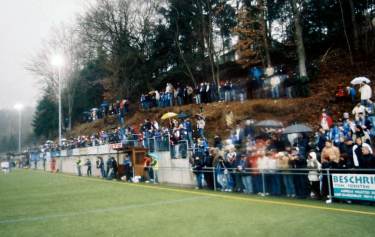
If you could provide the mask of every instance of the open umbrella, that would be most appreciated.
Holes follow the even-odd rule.
[[[159,154],[158,156],[156,153],[148,153],[148,156],[152,158],[153,159],[160,160]]]
[[[283,127],[283,123],[279,121],[275,120],[264,120],[262,121],[261,121],[257,123],[256,124],[257,127],[272,128],[281,128]]]
[[[310,127],[304,124],[296,124],[294,125],[289,126],[284,130],[283,134],[302,133],[309,133],[313,132],[313,129]]]
[[[365,77],[358,77],[354,78],[351,82],[351,84],[356,85],[364,83],[368,83],[367,84],[371,82],[369,78]]]
[[[163,120],[169,119],[177,116],[177,114],[172,112],[168,112],[164,114],[161,118]]]
[[[182,112],[176,116],[178,117],[177,118],[181,119],[185,119],[190,117],[190,115],[185,113],[186,112]]]

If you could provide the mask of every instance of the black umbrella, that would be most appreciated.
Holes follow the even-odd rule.
[[[302,133],[309,133],[313,132],[313,129],[310,127],[304,124],[296,124],[294,125],[289,126],[284,130],[283,134]]]
[[[275,120],[264,120],[262,121],[261,121],[257,123],[256,124],[257,127],[272,128],[281,128],[283,127],[283,123],[279,121]]]
[[[186,112],[182,112],[176,116],[178,117],[177,118],[181,119],[185,119],[190,117],[190,115],[185,113]]]

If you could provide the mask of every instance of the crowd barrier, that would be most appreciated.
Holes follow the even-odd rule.
[[[123,146],[132,147],[140,147],[147,148],[151,153],[158,152],[170,152],[172,159],[188,159],[193,152],[189,145],[189,140],[181,140],[173,144],[170,143],[170,139],[169,135],[158,137],[153,137],[141,140],[124,140],[119,143],[101,145],[84,147],[71,149],[67,149],[59,151],[48,151],[43,154],[46,159],[62,157],[78,156],[95,155],[103,155],[109,153],[116,153],[115,148],[119,148]]]
[[[256,169],[249,169],[241,170],[229,168],[206,167],[200,170],[194,170],[188,159],[171,159],[169,151],[158,154],[160,155],[159,164],[157,167],[132,166],[133,171],[131,175],[132,179],[137,178],[137,181],[143,181],[156,182],[175,186],[204,188],[224,192],[235,192],[255,195],[268,196],[283,196],[293,198],[311,198],[325,200],[329,203],[335,200],[353,201],[375,203],[375,169],[323,169],[319,170],[303,169],[280,169],[274,170],[266,169],[262,170]],[[82,156],[74,157],[61,157],[61,159],[56,159],[56,167],[63,172],[68,173],[77,174],[76,159]],[[100,172],[95,165],[96,156],[87,155],[82,161],[86,159],[91,159],[92,165],[92,172],[94,176],[100,176]],[[43,165],[41,161],[37,161],[36,168],[43,169],[45,164],[46,171],[50,171],[50,161]],[[144,175],[141,177],[135,177],[134,168],[144,169]],[[113,154],[107,153],[103,158],[105,160]],[[87,168],[82,165],[82,173],[85,174]],[[121,156],[118,164],[122,164],[123,157]],[[33,164],[30,166],[35,168]]]
[[[258,169],[252,169],[240,170],[236,169],[208,167],[198,171],[193,170],[189,162],[189,158],[194,154],[194,149],[190,148],[188,140],[181,140],[174,144],[169,143],[169,137],[163,141],[153,137],[141,141],[135,140],[126,140],[118,144],[112,144],[69,150],[58,152],[49,152],[45,153],[45,158],[59,157],[57,166],[63,171],[68,169],[74,173],[74,157],[80,157],[85,156],[91,158],[94,166],[94,162],[97,155],[109,155],[120,154],[113,148],[124,145],[133,146],[141,146],[149,149],[150,152],[163,154],[165,158],[160,161],[160,166],[156,172],[160,181],[164,183],[182,186],[196,186],[224,192],[240,192],[251,194],[294,197],[305,198],[327,199],[329,203],[332,199],[353,200],[375,202],[375,169],[323,169],[319,170],[301,169],[280,169],[274,170],[266,169],[262,170]],[[98,171],[95,175],[99,175]]]
[[[198,187],[210,189],[215,191],[244,193],[265,196],[282,196],[300,198],[309,198],[325,200],[329,203],[333,200],[339,200],[352,201],[354,200],[375,203],[375,169],[322,169],[318,171],[309,169],[286,169],[270,170],[248,169],[241,171],[237,169],[218,169],[214,167],[207,167],[197,171],[191,168],[181,167],[159,167],[156,171],[158,178],[167,176],[175,178],[173,183],[177,185],[184,186],[188,183]],[[186,181],[190,174],[194,178],[189,182]]]

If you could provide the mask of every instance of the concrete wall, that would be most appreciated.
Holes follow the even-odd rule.
[[[108,146],[103,146],[99,147],[94,147],[78,149],[68,152],[65,151],[60,154],[68,156],[56,158],[56,166],[61,172],[69,174],[77,174],[77,169],[76,162],[80,157],[83,165],[87,159],[91,160],[92,166],[92,175],[99,177],[101,172],[96,167],[96,160],[98,156],[101,156],[106,164],[109,157],[113,157],[118,158],[120,164],[122,164],[125,154],[111,154],[115,152]],[[159,152],[155,153],[159,158],[159,166],[158,175],[160,183],[183,186],[195,186],[195,177],[191,170],[191,166],[188,159],[171,159],[170,152]],[[51,157],[48,153],[46,163],[46,171],[51,171]],[[37,163],[37,169],[43,170],[43,161],[39,160]],[[82,165],[81,171],[84,176],[86,175],[87,167]],[[34,168],[34,162],[31,162],[31,167]]]
[[[191,166],[188,159],[170,159],[170,152],[164,152],[158,154],[160,158],[159,163],[159,182],[164,183],[177,185],[188,186],[194,186],[196,182],[194,180],[195,176],[193,174],[191,170]]]

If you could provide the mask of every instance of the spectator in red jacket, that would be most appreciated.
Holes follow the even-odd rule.
[[[323,110],[322,114],[320,118],[320,124],[322,128],[326,131],[330,130],[330,128],[331,128],[333,124],[333,120],[326,112],[326,110]]]

